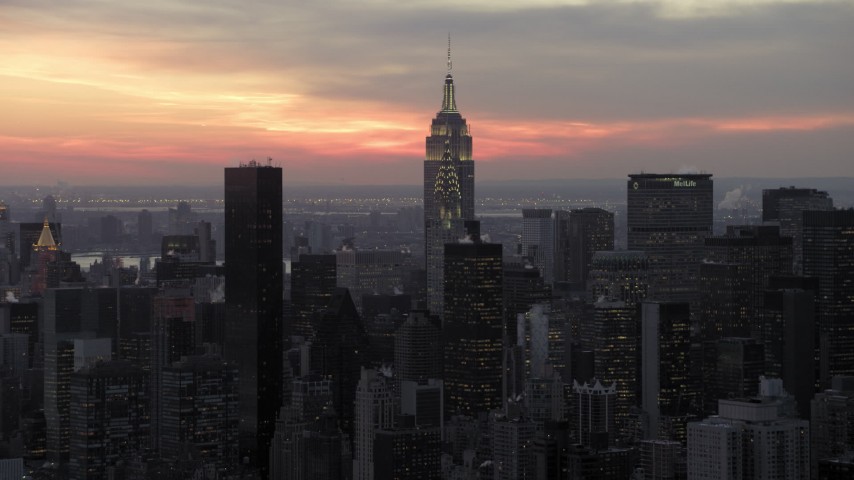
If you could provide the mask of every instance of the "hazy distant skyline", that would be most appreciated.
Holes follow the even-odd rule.
[[[479,1],[451,2],[446,0],[395,2],[386,0],[306,2],[153,0],[146,2],[7,0],[0,7],[0,184],[52,184],[61,179],[76,184],[214,184],[222,181],[222,167],[270,156],[284,168],[285,182],[419,184],[429,123],[440,106],[447,33],[452,35],[457,105],[472,127],[478,180],[624,177],[628,172],[697,169],[725,177],[854,176],[854,34],[854,3],[846,1],[772,0]]]

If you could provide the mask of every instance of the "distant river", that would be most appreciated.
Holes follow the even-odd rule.
[[[71,253],[71,260],[81,265],[81,270],[88,272],[92,264],[96,261],[101,261],[105,252],[93,251],[95,252],[87,252]],[[121,258],[125,267],[134,266],[139,266],[140,259],[147,256],[150,262],[150,267],[154,267],[155,261],[161,257],[156,254],[132,254],[114,254],[113,258]],[[291,261],[286,259],[284,262],[285,273],[290,273],[291,269]],[[222,261],[217,261],[218,266],[222,264]]]
[[[71,260],[78,263],[83,271],[89,271],[90,267],[96,261],[101,261],[105,252],[94,251],[92,252],[87,252],[71,253]],[[112,254],[113,258],[117,258],[121,259],[125,267],[134,266],[139,266],[140,259],[147,256],[150,260],[150,266],[153,266],[155,260],[161,257],[156,254],[147,254],[149,255],[129,253],[130,254]]]

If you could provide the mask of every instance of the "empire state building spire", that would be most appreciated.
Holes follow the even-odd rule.
[[[448,36],[448,51],[447,66],[448,72],[445,78],[443,101],[441,112],[457,112],[455,101],[455,96],[453,78],[451,73],[452,67],[450,33]]]

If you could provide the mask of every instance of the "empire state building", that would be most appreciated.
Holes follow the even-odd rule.
[[[448,72],[444,80],[442,107],[432,122],[430,135],[426,139],[426,157],[424,163],[424,205],[427,284],[431,311],[438,313],[443,312],[443,274],[444,244],[455,243],[464,235],[464,221],[474,219],[474,163],[472,159],[472,138],[466,121],[457,109],[455,98],[455,87],[451,69],[450,40],[448,55]]]

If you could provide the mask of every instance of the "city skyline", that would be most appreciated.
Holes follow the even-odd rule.
[[[465,112],[477,139],[478,180],[623,177],[627,172],[696,170],[713,172],[718,176],[854,176],[850,161],[854,112],[850,87],[854,71],[847,58],[854,7],[839,1],[718,1],[714,2],[541,0],[520,5],[507,2],[408,2],[405,6],[379,0],[354,4],[293,5],[208,3],[201,5],[165,0],[142,5],[72,4],[58,6],[40,2],[6,2],[0,10],[5,36],[0,41],[2,99],[7,106],[0,116],[0,153],[5,171],[0,184],[51,184],[60,179],[75,184],[215,184],[222,167],[243,159],[272,157],[284,167],[288,181],[354,184],[418,184],[420,179],[425,119],[439,110],[439,83],[445,71],[444,35],[451,31],[460,110]]]

